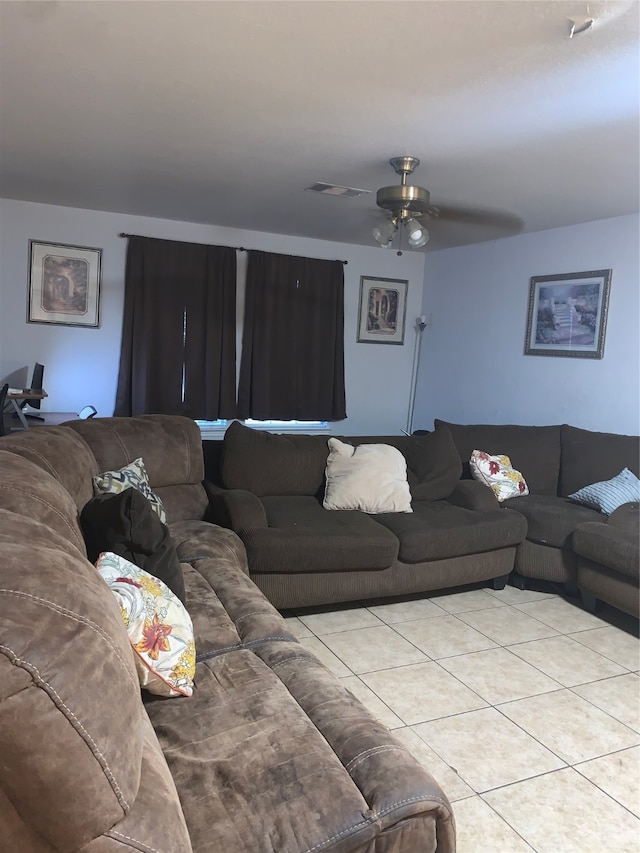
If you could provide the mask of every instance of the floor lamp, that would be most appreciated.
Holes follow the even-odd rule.
[[[422,341],[422,336],[427,324],[426,316],[422,315],[416,318],[415,328],[416,336],[414,346],[413,363],[411,381],[410,393],[406,431],[402,430],[407,435],[411,435],[413,431],[413,423],[418,370]]]

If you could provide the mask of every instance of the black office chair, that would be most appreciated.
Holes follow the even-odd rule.
[[[9,387],[9,383],[5,383],[3,387],[0,390],[0,437],[5,435],[9,432],[5,427],[4,419],[5,413],[5,406],[7,403],[7,395]]]
[[[30,388],[31,391],[43,391],[43,378],[44,366],[36,361],[33,371]],[[41,399],[24,400],[19,406],[23,411],[23,415],[28,419],[43,421],[46,419],[38,414],[30,412],[24,412],[24,409],[28,404],[31,408],[40,409],[41,405]]]

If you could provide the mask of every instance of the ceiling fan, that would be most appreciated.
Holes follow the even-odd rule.
[[[429,234],[424,220],[446,220],[470,224],[487,225],[504,229],[507,233],[514,234],[521,230],[524,221],[512,214],[480,209],[460,208],[431,204],[429,191],[421,187],[407,184],[407,178],[421,162],[418,158],[410,156],[392,157],[389,162],[401,179],[400,184],[382,187],[377,191],[376,204],[392,216],[383,223],[375,226],[372,231],[374,239],[384,248],[392,247],[395,235],[399,234],[400,243],[405,234],[408,247],[417,249],[425,246],[429,239]]]

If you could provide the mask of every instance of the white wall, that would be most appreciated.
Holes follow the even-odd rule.
[[[415,335],[414,323],[422,302],[425,255],[407,252],[402,257],[374,246],[364,247],[196,224],[0,199],[0,380],[15,374],[24,378],[9,381],[18,385],[26,385],[36,359],[45,365],[45,387],[49,395],[42,408],[51,411],[76,411],[86,404],[96,405],[100,416],[111,416],[114,406],[121,336],[126,241],[116,236],[121,232],[164,238],[249,248],[312,257],[349,260],[345,270],[345,356],[347,420],[334,424],[333,431],[339,434],[397,434],[406,426]],[[101,320],[98,330],[26,323],[28,239],[102,248]],[[408,279],[407,322],[404,346],[356,343],[360,275]]]
[[[640,433],[640,219],[636,214],[427,254],[422,312],[433,320],[424,334],[418,380],[414,427],[431,429],[434,417],[461,423],[505,423],[538,424],[567,423],[587,429],[633,434]],[[559,357],[527,356],[523,355],[530,277],[609,268],[613,270],[604,355],[602,360]]]

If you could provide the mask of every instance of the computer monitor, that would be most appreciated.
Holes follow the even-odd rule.
[[[43,387],[43,380],[44,366],[36,361],[33,371],[29,390],[34,391],[42,391]],[[31,408],[40,409],[41,405],[41,399],[32,399],[23,401],[20,406],[23,410],[27,404]],[[34,415],[31,417],[35,418],[38,416]]]

